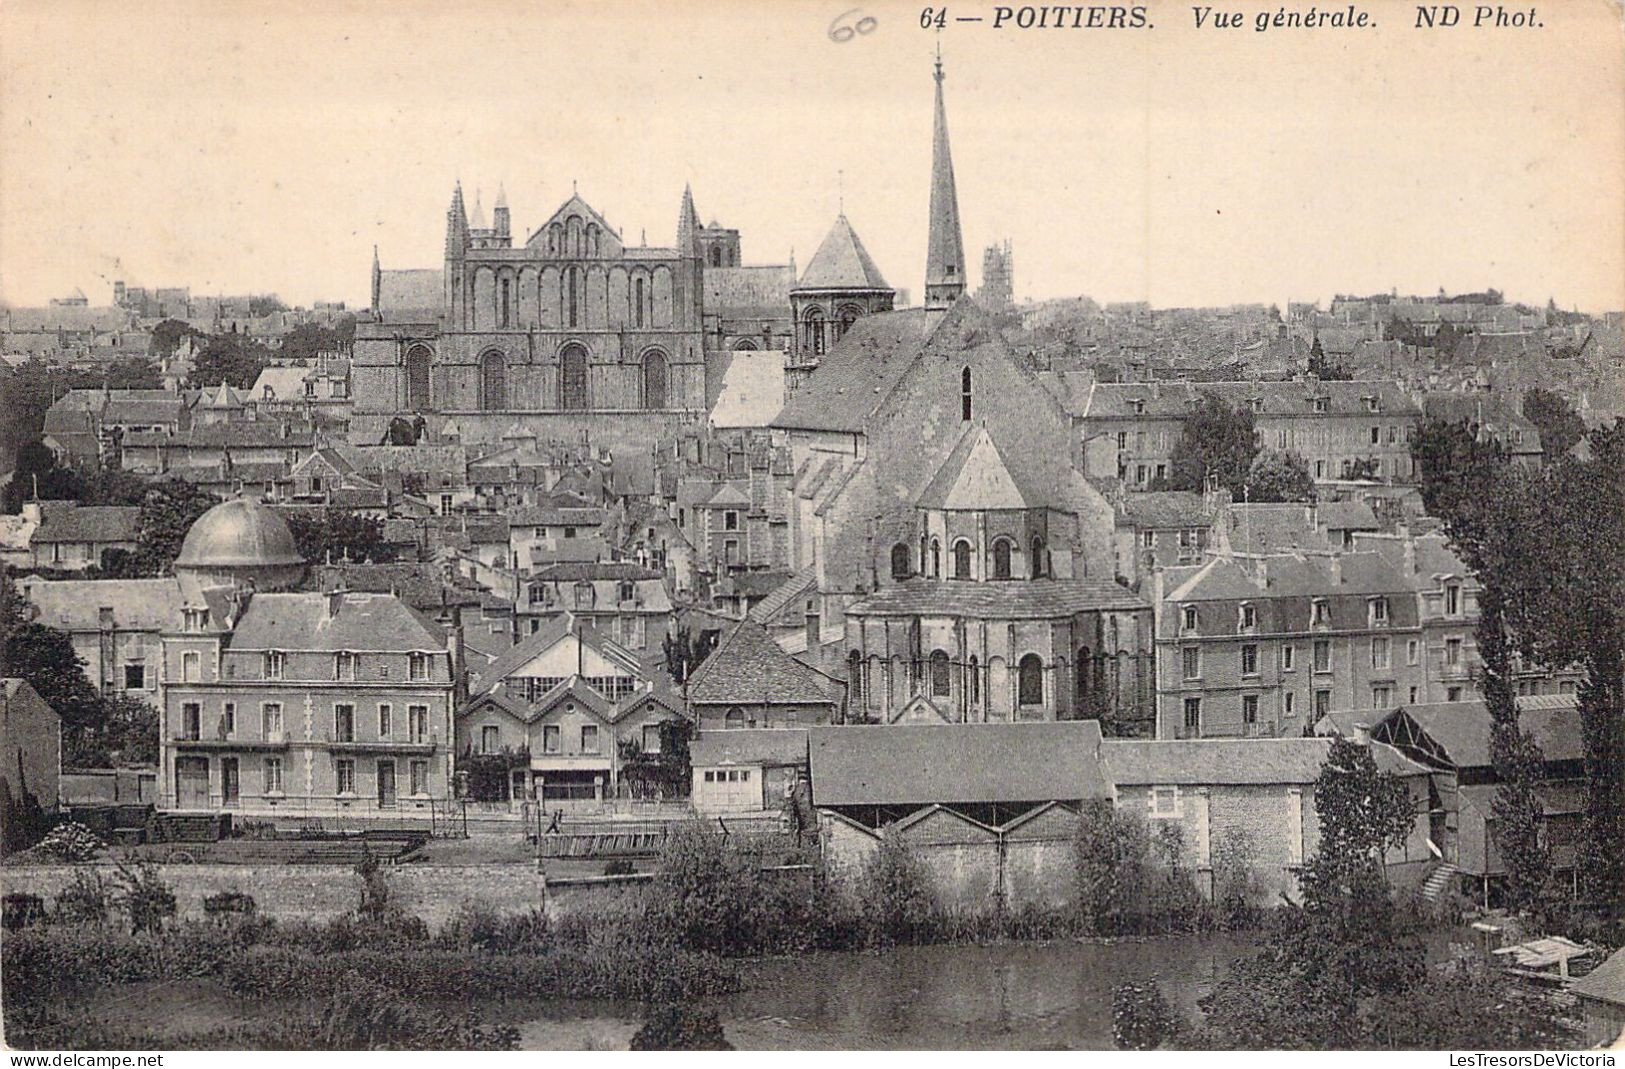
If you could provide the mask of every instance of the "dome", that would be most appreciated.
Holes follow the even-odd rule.
[[[203,578],[234,579],[252,579],[259,585],[274,587],[296,580],[305,562],[299,554],[287,523],[270,508],[246,498],[237,498],[216,505],[203,514],[189,529],[175,563],[176,572],[191,572]]]

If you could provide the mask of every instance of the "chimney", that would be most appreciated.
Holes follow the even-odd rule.
[[[1418,567],[1416,553],[1415,538],[1408,532],[1402,532],[1401,539],[1404,570],[1410,574],[1417,574]]]
[[[1371,741],[1370,732],[1370,725],[1362,722],[1358,722],[1352,725],[1352,730],[1353,734],[1352,741],[1361,746],[1369,746]]]
[[[327,593],[327,615],[328,619],[336,618],[340,611],[343,602],[345,591],[341,577],[337,586]]]
[[[1330,557],[1330,570],[1334,587],[1342,585],[1344,581],[1342,573],[1341,558],[1341,554],[1333,553]]]

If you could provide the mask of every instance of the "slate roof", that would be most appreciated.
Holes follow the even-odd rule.
[[[1491,721],[1486,704],[1481,701],[1408,705],[1389,715],[1407,714],[1423,732],[1443,749],[1457,768],[1491,767],[1490,745]],[[1547,695],[1533,701],[1528,697],[1517,697],[1519,727],[1534,736],[1548,762],[1580,760],[1584,753],[1577,699],[1572,695]]]
[[[862,431],[869,415],[882,402],[916,356],[935,323],[921,307],[860,317],[824,357],[815,373],[788,398],[783,408],[770,424],[778,428]]]
[[[342,594],[339,612],[329,617],[329,595],[320,593],[257,593],[250,599],[233,632],[233,648],[297,651],[348,650],[362,652],[443,651],[446,647],[446,631],[399,598],[388,594],[350,592]]]
[[[762,623],[747,618],[725,633],[719,645],[688,679],[688,696],[691,703],[718,704],[776,703],[789,704],[823,704],[837,701],[831,682],[819,672],[800,663],[780,648]]]
[[[1313,520],[1311,506],[1299,503],[1243,503],[1233,503],[1230,514],[1228,537],[1233,550],[1244,553],[1276,553],[1303,549],[1325,550],[1330,545]]]
[[[854,725],[811,728],[810,764],[813,799],[816,806],[891,805],[1046,802],[1110,797],[1111,789],[1100,755],[1102,739],[1097,721],[898,726]]]
[[[1256,399],[1262,403],[1261,416],[1370,415],[1378,416],[1421,415],[1418,408],[1397,382],[1384,380],[1320,381],[1277,382],[1269,381],[1118,383],[1096,383],[1091,390],[1086,408],[1080,414],[1086,418],[1183,418],[1206,393],[1217,396],[1232,408],[1241,407]],[[1319,396],[1328,399],[1328,413],[1317,413],[1310,400]],[[1379,412],[1368,412],[1366,397],[1377,397]],[[1131,401],[1143,401],[1143,413],[1134,412]]]
[[[643,668],[635,655],[601,633],[590,624],[566,612],[543,623],[539,630],[511,648],[479,674],[478,689],[489,690],[569,634],[574,633],[581,642],[612,661],[619,662],[629,675],[641,674]]]
[[[469,606],[481,604],[478,593],[445,578],[438,564],[413,562],[394,562],[390,563],[355,563],[317,566],[318,585],[329,590],[341,581],[348,591],[374,593],[395,593],[414,609],[426,612],[438,612],[447,606]]]
[[[935,580],[912,578],[880,590],[847,609],[851,615],[897,616],[938,615],[1007,620],[1016,619],[1048,619],[1088,611],[1145,609],[1149,605],[1135,593],[1113,582],[1094,579],[1046,579],[999,581]]]
[[[102,543],[131,542],[135,540],[140,511],[140,506],[78,506],[46,513],[44,521],[33,531],[32,542],[40,544],[63,543]]]
[[[100,611],[103,607],[112,608],[114,623],[119,630],[156,632],[176,626],[181,619],[182,597],[177,581],[173,577],[157,579],[48,581],[39,579],[23,580],[20,584],[26,597],[39,611],[38,623],[69,632],[97,631],[100,626]]]
[[[1167,528],[1197,528],[1209,526],[1213,517],[1202,494],[1185,491],[1145,491],[1125,494],[1119,513],[1121,518],[1136,527],[1148,529]]]
[[[1625,949],[1617,950],[1591,972],[1570,984],[1569,991],[1583,998],[1625,1006]]]
[[[921,508],[967,510],[1040,508],[1049,502],[1049,496],[1022,463],[1010,465],[984,425],[968,427],[915,502]]]
[[[764,624],[771,621],[778,613],[791,603],[816,588],[817,574],[816,565],[809,565],[790,577],[750,609],[748,618]]]
[[[731,729],[702,731],[690,744],[690,763],[695,766],[744,765],[777,766],[808,764],[809,736],[807,729],[779,728],[775,729]]]
[[[889,286],[843,212],[837,218],[812,258],[795,288],[799,290],[820,289],[847,290],[890,290]]]
[[[1377,530],[1380,526],[1371,507],[1363,502],[1351,501],[1321,503],[1316,506],[1315,517],[1318,525],[1327,529],[1346,530]]]
[[[1106,740],[1102,752],[1108,775],[1116,785],[1239,785],[1310,784],[1317,780],[1333,740],[1321,736],[1239,739]],[[1426,774],[1427,768],[1410,761],[1393,748],[1374,742],[1373,755],[1381,771],[1409,775]]]
[[[734,267],[706,267],[703,272],[704,306],[708,314],[719,314],[725,317],[759,317],[764,314],[787,319],[790,305],[789,294],[796,282],[793,268],[790,264]]]
[[[444,290],[443,273],[441,269],[386,269],[379,272],[379,291],[378,308],[379,312],[436,311],[442,306]]]
[[[726,355],[727,365],[721,375],[717,394],[711,405],[711,424],[717,428],[764,427],[770,425],[783,407],[785,395],[784,358],[779,350],[761,351],[736,351]]]
[[[536,570],[531,576],[532,580],[575,581],[600,579],[617,580],[657,580],[662,578],[662,573],[658,570],[631,562],[600,561],[596,562],[565,562],[546,565]]]
[[[1285,554],[1263,558],[1264,583],[1260,584],[1234,559],[1220,557],[1193,569],[1170,569],[1165,600],[1172,602],[1226,601],[1262,598],[1287,598],[1404,593],[1412,590],[1408,579],[1378,553],[1365,552],[1316,557]]]

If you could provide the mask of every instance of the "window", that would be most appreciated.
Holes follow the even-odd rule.
[[[426,653],[409,653],[409,680],[414,681],[427,681],[430,677],[430,655]]]
[[[1371,668],[1381,670],[1385,670],[1391,668],[1391,640],[1385,637],[1373,637],[1371,647]]]
[[[1278,429],[1276,433],[1277,449],[1282,450],[1286,450],[1289,444],[1288,437],[1288,431],[1284,429]]]
[[[951,691],[950,662],[948,654],[940,649],[931,654],[930,665],[931,692],[933,696],[941,697],[950,695]]]
[[[1030,553],[1030,577],[1036,579],[1042,577],[1044,570],[1043,566],[1044,544],[1041,538],[1036,536],[1031,540]]]
[[[264,653],[264,678],[269,679],[284,679],[286,660],[284,652],[272,650]]]
[[[339,680],[356,680],[357,658],[354,653],[342,651],[335,654],[335,678]]]
[[[910,566],[909,551],[907,545],[903,543],[897,543],[891,549],[891,574],[894,579],[906,578],[910,573]]]
[[[1182,629],[1186,631],[1195,631],[1198,626],[1198,610],[1196,606],[1185,606],[1182,611]]]
[[[263,790],[265,794],[281,794],[283,790],[283,763],[281,757],[265,757],[263,767]]]
[[[353,742],[355,738],[354,713],[354,706],[349,704],[334,704],[334,742]]]
[[[1152,531],[1144,531],[1142,538],[1143,547],[1149,549],[1154,549],[1156,545],[1156,532]]]
[[[647,724],[642,728],[641,737],[641,751],[646,754],[658,754],[662,751],[660,724]]]
[[[1420,648],[1420,642],[1416,639],[1408,639],[1406,645],[1406,661],[1408,665],[1413,666],[1419,664]]]
[[[1372,709],[1377,710],[1382,710],[1390,708],[1392,704],[1392,687],[1387,685],[1372,686]]]
[[[1281,647],[1281,668],[1283,672],[1295,670],[1295,647],[1289,645]]]
[[[1136,484],[1142,486],[1147,483],[1147,466],[1139,463],[1136,467]]]
[[[1318,673],[1331,672],[1331,644],[1329,640],[1316,640],[1313,645],[1313,670]]]
[[[1409,686],[1409,702],[1412,704],[1416,704],[1418,700],[1418,687],[1414,686]]]
[[[203,609],[188,608],[183,611],[183,629],[188,632],[202,632],[207,618],[207,611]]]
[[[1329,602],[1325,599],[1315,599],[1312,604],[1312,625],[1329,625],[1330,619]]]
[[[725,511],[724,516],[724,529],[731,531],[738,529],[738,513],[734,511]]]
[[[1316,460],[1314,464],[1314,477],[1318,480],[1324,479],[1325,476],[1326,464],[1324,460]]]
[[[1381,428],[1378,426],[1372,426],[1370,429],[1370,444],[1377,445],[1381,444]]]
[[[421,796],[428,794],[428,782],[429,762],[424,760],[412,760],[409,765],[409,793],[415,796]]]
[[[410,705],[408,710],[409,742],[420,744],[429,742],[428,711],[428,705]]]
[[[550,754],[558,754],[561,750],[561,731],[559,725],[543,725],[543,752]]]
[[[1372,626],[1384,626],[1389,622],[1388,601],[1385,597],[1368,599],[1368,623]]]
[[[1256,725],[1258,717],[1258,695],[1245,695],[1242,699],[1242,718],[1244,725]]]
[[[194,741],[199,740],[201,736],[201,703],[187,702],[182,704],[181,711],[182,721],[180,739]]]
[[[1445,648],[1445,664],[1449,667],[1459,667],[1461,663],[1462,640],[1458,637],[1452,637],[1446,639]]]
[[[1445,587],[1445,611],[1447,615],[1455,616],[1460,614],[1461,601],[1460,597],[1461,589],[1459,585],[1452,584]]]
[[[355,775],[355,764],[353,759],[339,759],[335,762],[336,786],[338,795],[352,795],[356,794]]]
[[[1325,413],[1329,411],[1329,398],[1323,397],[1318,397],[1313,399],[1313,408],[1316,413]]]
[[[1256,610],[1255,606],[1249,603],[1243,603],[1239,610],[1239,626],[1242,631],[1250,631],[1256,629],[1257,623]]]
[[[1036,654],[1028,654],[1020,660],[1018,668],[1018,703],[1023,706],[1041,705],[1044,699],[1043,688],[1043,665],[1040,657]]]
[[[1191,680],[1200,679],[1200,647],[1183,647],[1182,652],[1182,673],[1184,679]]]
[[[1178,786],[1158,786],[1152,788],[1150,792],[1150,809],[1152,817],[1179,817],[1181,812]]]
[[[129,690],[146,689],[145,666],[139,663],[126,663],[124,667],[124,689]]]
[[[236,727],[235,719],[236,715],[236,709],[235,702],[228,701],[223,704],[221,722],[223,737],[229,737],[235,733]]]
[[[1451,686],[1447,688],[1447,694],[1446,698],[1447,702],[1459,702],[1462,697],[1462,687],[1458,686]]]
[[[980,678],[979,663],[977,657],[972,655],[969,660],[967,670],[969,698],[969,704],[974,708],[980,703]]]
[[[940,578],[941,572],[941,549],[940,542],[933,538],[930,543],[931,573],[931,578]]]
[[[1283,694],[1283,716],[1289,718],[1295,716],[1295,695],[1289,691]]]
[[[481,752],[485,754],[494,754],[500,752],[500,728],[495,725],[484,725],[481,730]]]
[[[1331,702],[1331,692],[1328,688],[1314,691],[1314,713],[1317,719],[1329,714]]]
[[[970,422],[972,418],[972,389],[971,370],[967,367],[962,370],[961,379],[961,416],[962,422]]]
[[[580,729],[580,751],[585,754],[595,754],[599,752],[599,728],[595,725],[582,725]]]
[[[201,673],[201,654],[197,651],[187,651],[182,653],[182,682],[199,682]]]
[[[971,579],[971,547],[968,541],[961,539],[954,544],[953,551],[953,578],[958,579]]]
[[[377,706],[378,716],[378,738],[387,739],[392,735],[392,706],[386,703],[382,703]]]
[[[993,547],[994,567],[994,579],[1005,580],[1012,578],[1011,564],[1012,547],[1009,541],[1001,538],[995,542]]]
[[[1183,706],[1183,726],[1186,731],[1192,733],[1200,732],[1201,699],[1196,697],[1189,697],[1184,699]]]
[[[1155,467],[1155,479],[1159,481],[1166,479],[1166,472],[1167,468],[1166,464],[1159,463]]]
[[[1246,644],[1241,647],[1241,670],[1243,675],[1250,676],[1257,676],[1259,671],[1258,662],[1258,647],[1254,644]]]
[[[444,493],[439,497],[440,507],[440,514],[443,516],[450,516],[453,506],[453,495]]]
[[[281,703],[269,702],[262,704],[262,728],[265,739],[269,741],[276,741],[283,735],[283,709]]]
[[[1117,447],[1119,450],[1123,450],[1127,448],[1127,432],[1121,431],[1117,433]]]

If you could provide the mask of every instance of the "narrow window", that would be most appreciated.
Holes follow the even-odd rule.
[[[972,418],[972,384],[971,370],[967,366],[962,370],[961,379],[961,414],[962,422],[970,422]]]

